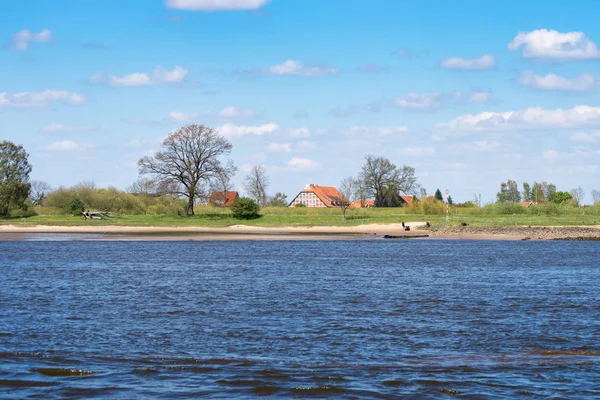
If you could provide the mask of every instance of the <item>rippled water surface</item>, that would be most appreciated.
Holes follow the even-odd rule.
[[[363,241],[101,242],[0,242],[0,398],[185,398],[202,396],[228,398],[270,395],[274,397],[411,398],[598,398],[600,394],[600,248],[597,242],[522,242],[418,240],[406,241],[367,240]]]

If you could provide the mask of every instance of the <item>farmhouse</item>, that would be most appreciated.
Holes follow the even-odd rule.
[[[289,207],[295,207],[299,204],[303,204],[307,207],[338,207],[341,202],[345,201],[345,197],[339,192],[337,188],[330,186],[322,186],[311,184],[309,184],[290,202]]]
[[[229,207],[239,196],[238,192],[234,191],[229,192],[212,192],[210,196],[209,203],[211,205],[221,207]]]

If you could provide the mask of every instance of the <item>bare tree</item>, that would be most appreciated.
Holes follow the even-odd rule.
[[[126,193],[137,194],[152,194],[156,192],[156,186],[154,182],[150,179],[142,178],[140,177],[134,182],[126,188]]]
[[[332,200],[335,206],[339,207],[342,213],[342,216],[345,221],[346,218],[346,213],[347,209],[351,207],[356,197],[359,192],[359,180],[355,178],[351,177],[347,177],[342,180],[338,191],[338,195],[333,197]]]
[[[580,186],[576,188],[575,188],[570,191],[570,193],[577,202],[580,207],[583,200],[585,197],[585,190]]]
[[[225,206],[227,202],[227,193],[233,190],[233,186],[231,182],[231,179],[237,170],[237,169],[231,162],[228,168],[223,169],[219,174],[212,179],[210,183],[211,191],[216,193],[215,202],[220,205]]]
[[[376,157],[372,155],[366,155],[365,162],[361,174],[364,180],[366,187],[375,195],[375,207],[396,206],[400,204],[399,197],[400,193],[409,194],[415,194],[419,188],[415,174],[415,168],[405,165],[401,169],[387,159],[382,157]]]
[[[232,146],[227,139],[221,136],[213,129],[200,125],[187,125],[169,134],[162,144],[162,151],[157,152],[153,157],[148,156],[141,158],[138,162],[141,175],[147,175],[161,187],[173,193],[184,197],[188,199],[187,212],[188,217],[194,215],[194,207],[197,197],[202,195],[205,189],[211,181],[232,167],[232,163],[223,164],[219,158],[230,153]]]
[[[267,194],[267,190],[270,184],[269,179],[266,173],[266,169],[260,165],[256,165],[251,168],[250,172],[246,175],[245,180],[244,188],[254,200],[258,203],[260,207],[264,207],[267,203],[268,199]]]
[[[595,205],[599,203],[600,203],[600,191],[595,189],[591,191],[591,195],[593,200],[593,204]]]
[[[43,181],[35,180],[30,182],[30,188],[29,197],[33,205],[40,205],[44,199],[52,190],[51,185]]]

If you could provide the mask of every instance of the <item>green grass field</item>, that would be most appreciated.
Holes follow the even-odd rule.
[[[407,208],[351,209],[347,211],[346,220],[343,220],[339,209],[294,208],[266,208],[261,211],[261,218],[250,220],[239,220],[232,218],[227,208],[197,207],[196,216],[190,217],[170,215],[116,215],[104,220],[86,220],[82,217],[59,215],[41,215],[0,219],[0,225],[11,224],[21,226],[47,225],[68,226],[100,226],[109,225],[120,226],[193,227],[225,227],[233,225],[244,225],[268,227],[305,226],[354,226],[364,224],[388,224],[404,222],[427,221],[434,225],[445,224],[445,214],[409,214]],[[482,208],[451,208],[450,224],[458,224],[463,222],[476,226],[505,226],[514,225],[549,226],[594,225],[600,224],[600,215],[595,207],[586,209],[572,209],[552,215],[540,215],[530,212],[511,214],[493,214]],[[38,211],[42,214],[43,210]]]

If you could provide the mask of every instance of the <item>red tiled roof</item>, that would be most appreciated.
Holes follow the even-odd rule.
[[[347,201],[345,197],[339,192],[337,188],[330,186],[322,186],[310,184],[304,189],[300,192],[314,192],[317,197],[328,207],[332,207],[336,206],[342,201]]]
[[[399,196],[406,202],[408,206],[412,205],[414,198],[414,196],[403,195]]]
[[[361,202],[361,200],[355,200],[353,203],[352,207],[357,208],[370,208],[374,207],[374,200],[365,200]]]
[[[209,204],[216,206],[222,206],[229,207],[239,196],[238,192],[233,191],[231,192],[212,192],[209,200]]]

